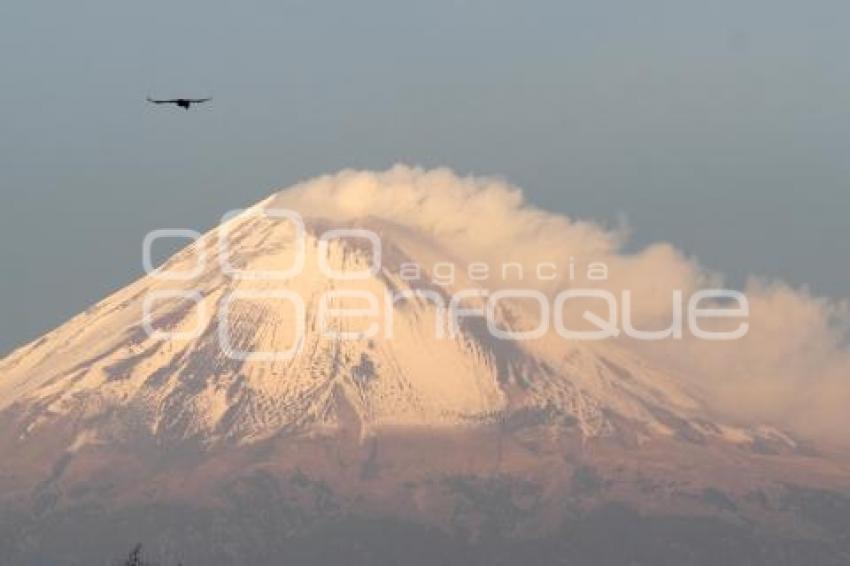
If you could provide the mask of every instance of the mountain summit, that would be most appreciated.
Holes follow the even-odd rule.
[[[277,204],[281,197],[273,197],[234,215],[145,276],[3,361],[0,406],[19,413],[22,442],[42,429],[59,426],[75,448],[140,436],[165,445],[191,440],[207,447],[220,443],[245,444],[285,434],[357,429],[362,437],[386,427],[476,427],[533,418],[572,427],[584,438],[611,436],[637,443],[654,436],[748,444],[769,440],[794,448],[794,441],[777,431],[740,429],[712,420],[699,398],[680,381],[610,341],[568,341],[551,331],[527,340],[511,340],[492,332],[483,317],[488,281],[471,281],[465,272],[456,270],[451,280],[441,281],[433,271],[441,266],[457,266],[457,259],[429,234],[384,217],[364,216],[336,222],[331,218],[302,216]],[[541,323],[525,302],[508,298],[494,306],[494,321],[502,332],[527,332]],[[455,299],[458,313],[449,311]]]

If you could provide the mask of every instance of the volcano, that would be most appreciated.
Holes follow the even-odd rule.
[[[465,273],[444,284],[435,281],[434,266],[459,262],[450,240],[392,214],[357,209],[358,193],[336,191],[332,201],[313,203],[301,214],[299,188],[277,194],[229,217],[145,276],[0,361],[0,564],[99,564],[141,541],[163,560],[196,564],[365,563],[514,563],[521,560],[573,564],[751,564],[846,563],[850,552],[850,471],[844,456],[774,426],[731,423],[714,413],[697,388],[651,358],[615,341],[569,341],[548,332],[525,341],[495,337],[481,316],[462,316],[453,327],[444,306],[464,290],[488,286]],[[538,322],[525,302],[505,300],[492,313],[499,328],[524,333]],[[470,294],[464,308],[484,310],[482,295]],[[345,185],[345,177],[320,182]]]

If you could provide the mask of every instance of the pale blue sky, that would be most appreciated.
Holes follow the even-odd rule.
[[[850,5],[845,1],[735,1],[511,2],[497,1],[347,2],[76,1],[10,0],[0,5],[0,353],[35,337],[141,274],[141,240],[149,229],[164,227],[210,228],[227,209],[244,206],[300,179],[346,167],[384,168],[396,162],[450,166],[463,173],[496,173],[525,188],[530,201],[546,208],[611,223],[624,214],[634,228],[635,246],[666,239],[739,282],[746,272],[780,278],[830,296],[850,296],[850,159]],[[187,113],[146,104],[145,96],[215,96],[213,104]]]

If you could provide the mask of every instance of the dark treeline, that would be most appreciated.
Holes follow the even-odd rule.
[[[161,566],[159,563],[145,560],[143,556],[141,544],[137,544],[129,554],[127,558],[117,563],[116,566]],[[182,566],[182,564],[178,564],[177,566]]]

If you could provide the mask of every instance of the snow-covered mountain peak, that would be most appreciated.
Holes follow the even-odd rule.
[[[446,307],[459,292],[487,288],[487,281],[470,280],[469,271],[456,270],[450,282],[437,276],[436,265],[458,265],[461,259],[423,227],[369,214],[349,218],[293,215],[280,208],[282,196],[276,195],[228,219],[144,277],[1,361],[0,408],[15,409],[23,419],[22,440],[42,427],[69,422],[88,441],[105,442],[131,434],[148,435],[162,443],[194,439],[206,444],[222,442],[248,443],[282,433],[355,430],[362,436],[382,427],[507,426],[530,419],[578,430],[583,436],[627,435],[632,443],[654,435],[678,436],[691,441],[710,437],[751,442],[753,435],[714,423],[703,414],[702,405],[675,380],[611,343],[578,344],[550,334],[522,342],[495,337],[482,318],[467,316],[453,319]],[[502,327],[519,331],[534,326],[526,305],[505,300],[494,314]],[[482,308],[482,297],[470,292],[459,305],[473,310]]]

